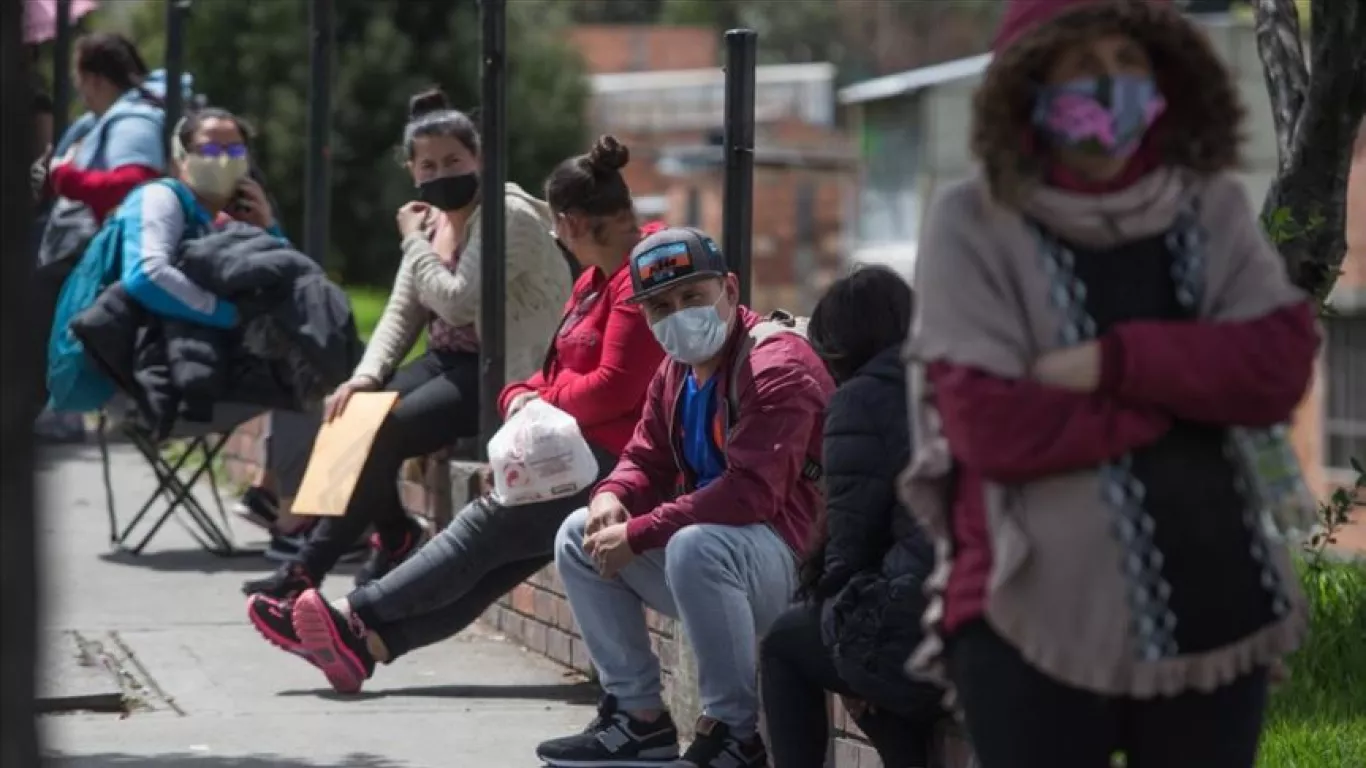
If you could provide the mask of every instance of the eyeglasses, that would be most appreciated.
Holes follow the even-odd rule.
[[[207,158],[215,158],[225,157],[231,159],[245,158],[247,154],[247,147],[244,143],[222,144],[207,142],[195,148],[194,153]]]

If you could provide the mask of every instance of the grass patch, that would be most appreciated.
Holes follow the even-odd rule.
[[[351,303],[358,329],[362,339],[368,342],[378,323],[388,299],[389,294],[387,290],[361,286],[349,286],[345,288]],[[425,353],[427,343],[425,331],[404,360],[406,362]]]
[[[1342,768],[1346,766],[1366,766],[1366,562],[1358,561],[1349,563],[1325,562],[1316,568],[1300,563],[1300,578],[1310,603],[1311,632],[1306,645],[1289,659],[1291,679],[1274,691],[1262,739],[1259,768]]]

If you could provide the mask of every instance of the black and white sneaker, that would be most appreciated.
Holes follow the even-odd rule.
[[[672,764],[670,768],[765,768],[768,763],[766,748],[761,738],[756,735],[747,740],[740,740],[733,736],[725,723],[704,716],[699,718],[695,730],[695,738],[680,760]]]
[[[278,521],[279,513],[279,500],[275,493],[267,489],[256,486],[251,486],[244,492],[233,507],[233,513],[243,520],[266,530],[273,530]]]
[[[597,716],[583,733],[542,742],[537,749],[537,756],[548,765],[557,768],[594,768],[598,767],[649,768],[668,765],[679,759],[678,732],[667,711],[652,723],[636,720],[618,708],[615,697],[608,695],[600,702]]]
[[[263,554],[266,559],[279,563],[294,563],[299,561],[301,551],[308,539],[312,529],[312,524],[289,534],[272,532],[269,544]],[[368,537],[361,537],[340,557],[340,562],[356,562],[364,560],[371,555],[371,547]]]

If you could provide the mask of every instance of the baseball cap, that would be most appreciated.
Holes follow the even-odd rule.
[[[629,260],[633,292],[628,302],[637,303],[678,285],[709,277],[723,277],[729,273],[729,267],[717,243],[702,231],[689,227],[674,227],[661,230],[640,241],[632,251]]]

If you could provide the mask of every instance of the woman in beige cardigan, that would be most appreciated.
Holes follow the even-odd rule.
[[[355,375],[327,399],[324,417],[330,420],[342,412],[352,393],[385,389],[400,393],[400,401],[382,426],[344,516],[324,518],[311,532],[296,561],[266,578],[244,584],[244,592],[286,598],[317,586],[369,524],[375,527],[371,558],[355,579],[361,585],[382,576],[418,548],[421,527],[406,516],[396,485],[397,472],[404,460],[436,451],[459,438],[477,434],[479,423],[479,339],[481,243],[478,132],[469,117],[451,108],[441,90],[432,90],[413,97],[404,138],[407,163],[421,199],[401,207],[397,217],[404,255],[388,303]],[[554,225],[547,205],[510,183],[504,194],[507,227],[506,372],[509,379],[522,380],[539,367],[571,289],[570,271],[550,232]],[[399,366],[425,329],[428,334],[428,352],[405,365]]]

